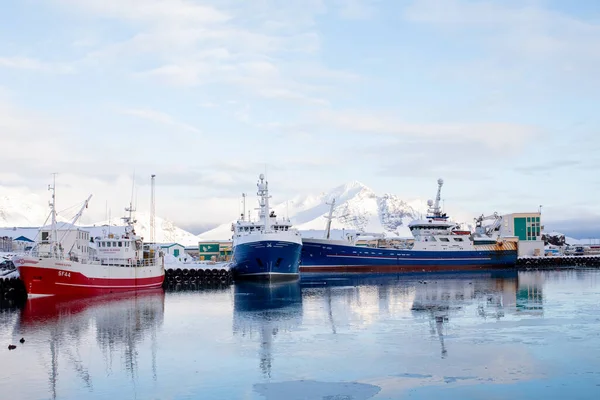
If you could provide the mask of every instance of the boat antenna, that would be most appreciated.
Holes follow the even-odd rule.
[[[268,193],[268,181],[265,180],[265,175],[261,173],[259,177],[259,181],[257,184],[258,189],[257,194],[259,196],[259,200],[261,215],[264,219],[264,223],[265,231],[268,231],[270,227],[270,222],[269,199],[270,197]]]
[[[325,217],[327,220],[325,234],[325,239],[329,239],[330,237],[331,224],[333,217],[333,212],[335,204],[335,198],[334,198],[331,203],[324,203],[331,206],[330,207],[329,213],[327,217]]]
[[[152,173],[151,178],[151,196],[150,219],[150,242],[153,243],[155,242],[155,179],[156,175]]]
[[[55,202],[56,198],[55,196],[56,190],[56,177],[57,173],[52,173],[53,181],[52,185],[48,185],[48,190],[52,191],[51,200],[49,204],[51,209],[51,223],[52,235],[50,243],[53,250],[54,251],[57,239],[57,231],[56,210],[56,206]]]
[[[135,170],[133,173],[132,182],[132,186],[130,202],[130,207],[128,208],[132,209],[133,207],[134,194],[135,188]]]
[[[137,211],[133,206],[134,193],[135,187],[135,171],[133,175],[132,186],[131,197],[129,207],[125,208],[125,211],[129,213],[129,215],[121,218],[126,224],[125,232],[127,235],[130,233],[135,236],[133,225],[136,222],[133,217],[133,212]]]
[[[440,204],[441,198],[441,189],[443,185],[444,181],[440,178],[437,182],[438,184],[438,188],[434,205],[433,206],[433,215],[438,217],[441,216]]]
[[[242,221],[246,222],[246,194],[244,193],[242,193],[243,210],[242,211]]]

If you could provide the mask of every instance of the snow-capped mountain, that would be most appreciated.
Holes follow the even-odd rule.
[[[407,203],[398,196],[390,194],[378,195],[368,187],[359,182],[354,181],[317,195],[298,196],[274,207],[276,214],[282,216],[288,215],[295,227],[301,231],[322,232],[326,224],[331,201],[335,199],[334,218],[332,224],[332,229],[340,229],[369,233],[384,233],[394,236],[409,236],[408,223],[418,217],[417,209],[422,209],[420,203]],[[199,235],[200,240],[223,240],[231,238],[231,221]]]
[[[35,195],[24,196],[13,194],[0,197],[0,226],[0,230],[7,236],[23,235],[27,237],[34,235],[30,239],[34,239],[36,231],[29,228],[25,234],[19,230],[14,230],[15,227],[38,227],[50,224],[49,216],[50,212],[47,202]],[[193,234],[177,227],[172,221],[156,217],[155,241],[159,243],[169,243],[176,242],[186,246],[198,245],[198,238]],[[137,220],[136,227],[136,232],[146,240],[150,240],[150,221],[149,214],[137,212],[135,216]],[[78,224],[89,228],[93,236],[101,236],[103,227],[108,231],[108,220],[92,224]],[[77,208],[70,208],[65,215],[58,213],[57,218],[58,223],[69,223],[76,212]],[[123,229],[123,222],[116,218],[111,220],[111,231],[116,233]]]
[[[49,222],[48,218],[50,213],[50,210],[46,203],[36,195],[32,194],[26,196],[5,194],[0,199],[0,226],[9,227],[32,226],[41,226]],[[69,221],[58,214],[57,220],[61,222],[67,222]]]
[[[160,243],[178,243],[184,246],[194,246],[198,245],[198,238],[197,236],[178,227],[170,220],[157,217],[155,219],[155,242]],[[150,215],[146,213],[136,212],[135,217],[136,222],[135,225],[136,234],[144,238],[144,241],[150,241]],[[101,228],[96,234],[100,236],[102,227],[108,228],[109,224],[107,220],[86,227],[95,233],[98,228]],[[124,226],[121,221],[112,220],[110,224],[111,228]]]

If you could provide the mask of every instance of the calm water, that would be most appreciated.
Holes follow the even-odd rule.
[[[245,284],[218,291],[157,292],[116,297],[58,302],[51,298],[29,300],[24,309],[0,310],[0,398],[5,399],[197,399],[432,399],[597,399],[600,395],[600,272],[595,270],[572,270],[553,272],[490,273],[318,280],[268,286]],[[10,342],[19,346],[13,351],[6,349]]]

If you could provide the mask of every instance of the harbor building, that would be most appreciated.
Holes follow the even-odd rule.
[[[32,249],[35,244],[35,241],[30,239],[30,238],[24,236],[20,236],[12,240],[12,248],[10,251],[18,252],[23,253]]]
[[[185,252],[193,258],[195,259],[199,259],[199,247],[197,246],[186,246],[185,248]]]
[[[503,215],[500,231],[501,237],[513,237],[518,238],[518,256],[544,256],[544,244],[541,233],[542,229],[540,212],[531,212],[529,213],[514,213]]]
[[[178,243],[163,243],[165,244],[160,244],[160,247],[166,255],[167,254],[174,256],[176,258],[184,257],[186,256],[185,251],[185,246],[182,245]]]
[[[231,259],[232,249],[232,241],[208,241],[204,242],[199,242],[198,248],[199,250],[199,259],[203,261],[228,261]]]

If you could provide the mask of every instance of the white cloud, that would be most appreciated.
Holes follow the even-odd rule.
[[[373,17],[377,13],[377,9],[376,4],[379,0],[334,0],[334,5],[338,6],[338,11],[341,17],[348,19],[368,19]]]
[[[494,123],[446,123],[442,124],[436,123],[410,123],[389,115],[378,113],[366,113],[359,111],[350,111],[338,112],[329,110],[318,113],[321,123],[343,132],[354,132],[366,134],[384,134],[411,137],[426,140],[432,137],[446,142],[468,141],[481,144],[492,149],[515,148],[538,134],[538,130],[534,127],[523,125],[502,122]]]
[[[51,63],[32,58],[16,56],[12,57],[0,57],[0,68],[6,68],[44,72],[64,74],[74,73],[74,69],[72,66],[65,64]]]
[[[356,75],[349,71],[337,71],[327,68],[314,61],[315,55],[321,48],[321,39],[315,25],[315,17],[326,10],[324,3],[319,0],[301,2],[266,1],[241,3],[220,2],[210,6],[179,0],[118,1],[81,0],[62,0],[61,4],[68,5],[93,17],[106,16],[124,24],[134,32],[130,38],[98,47],[90,51],[82,62],[83,65],[101,68],[112,66],[127,70],[135,77],[177,86],[197,86],[211,83],[224,84],[264,98],[297,101],[318,106],[330,104],[325,94],[332,89],[326,79],[357,79]],[[264,23],[277,20],[280,24]]]
[[[429,25],[439,28],[446,35],[454,35],[463,32],[480,45],[482,51],[497,62],[505,61],[504,69],[508,64],[533,67],[546,71],[553,69],[561,74],[581,70],[595,73],[600,65],[600,24],[581,19],[540,7],[534,2],[509,1],[503,2],[453,0],[417,0],[405,9],[404,17],[410,21]]]
[[[3,160],[8,163],[17,162],[16,166],[21,167],[21,163],[35,161],[38,166],[49,165],[50,161],[46,155],[51,154],[57,157],[66,157],[68,153],[63,145],[67,139],[65,132],[67,128],[64,123],[52,117],[45,116],[40,113],[18,107],[10,101],[9,96],[1,96],[0,101],[0,136],[2,143]],[[78,154],[72,154],[71,159],[79,158]]]
[[[177,128],[186,131],[194,133],[200,133],[201,131],[197,128],[191,125],[178,121],[170,115],[166,113],[154,110],[146,109],[126,109],[121,111],[122,114],[134,116],[143,119]]]
[[[204,24],[224,22],[231,18],[229,15],[213,7],[197,4],[191,1],[181,0],[55,0],[68,7],[97,15],[124,19],[139,22],[154,24],[158,24],[171,23],[176,25],[187,24],[191,25],[196,24]]]

